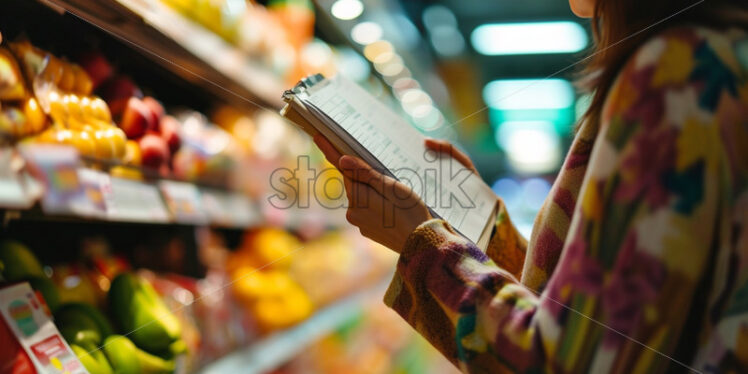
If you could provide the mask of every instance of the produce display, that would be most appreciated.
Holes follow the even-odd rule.
[[[255,1],[235,0],[160,0],[165,4],[208,29],[234,46],[245,55],[248,61],[262,66],[276,75],[287,84],[293,84],[306,75],[320,72],[330,75],[336,70],[330,48],[326,43],[314,39],[314,28],[315,20],[314,5],[311,0],[273,0],[264,6]],[[320,49],[318,44],[323,44],[324,48]]]
[[[41,300],[46,303],[60,332],[90,373],[155,373],[190,372],[211,361],[270,333],[289,328],[307,319],[319,309],[351,294],[364,286],[378,283],[395,261],[391,252],[349,232],[333,232],[306,241],[285,230],[269,227],[247,230],[236,251],[225,248],[219,236],[202,244],[213,255],[205,255],[208,271],[203,279],[198,279],[167,273],[160,274],[144,270],[134,271],[122,257],[112,255],[101,240],[82,240],[80,262],[42,265],[30,249],[20,242],[12,240],[0,241],[0,278],[7,282],[28,281]],[[219,258],[218,262],[211,264],[209,257]]]
[[[33,45],[28,41],[10,42],[10,47],[26,74],[23,81],[24,86],[29,88],[24,106],[29,112],[25,125],[18,125],[14,127],[24,129],[8,132],[17,138],[38,134],[27,141],[46,143],[73,145],[81,154],[105,160],[118,160],[125,156],[125,134],[113,124],[109,108],[101,98],[92,95],[93,82],[86,71],[79,65],[59,58]],[[45,128],[41,124],[47,121],[48,116],[50,124],[49,128],[40,133]],[[36,111],[37,106],[43,112]]]
[[[78,279],[76,275],[64,277],[61,283],[56,284],[44,272],[40,263],[30,250],[19,242],[6,240],[0,243],[0,262],[2,266],[2,279],[8,282],[27,281],[49,307],[55,323],[62,335],[88,371],[92,374],[125,373],[173,373],[176,369],[176,356],[187,353],[187,348],[181,337],[182,329],[180,323],[147,281],[132,273],[124,272],[113,278],[107,295],[108,307],[100,308],[92,303],[78,301],[59,303],[59,293],[69,279]]]
[[[0,177],[16,181],[31,202],[30,209],[0,207],[5,218],[0,245],[0,288],[26,281],[68,345],[90,374],[193,373],[235,352],[271,343],[275,337],[302,332],[316,317],[380,288],[394,266],[397,255],[354,232],[344,223],[344,192],[339,173],[318,153],[310,138],[280,117],[275,109],[233,106],[209,94],[203,85],[185,81],[172,87],[173,79],[151,79],[163,71],[152,71],[136,57],[118,50],[124,44],[99,30],[70,27],[62,38],[35,33],[30,29],[12,30],[13,37],[0,42],[0,158],[10,161],[0,167]],[[261,3],[248,0],[145,0],[137,4],[160,7],[190,19],[221,38],[231,49],[231,58],[271,75],[278,85],[291,85],[305,75],[320,72],[331,76],[339,70],[337,49],[314,37],[314,4],[308,0],[274,0]],[[277,372],[419,372],[427,366],[407,365],[408,346],[415,335],[397,319],[379,318],[387,313],[366,303],[373,312],[338,322],[346,326],[308,349]],[[0,317],[0,374],[34,374],[34,364]],[[249,219],[182,220],[171,205],[178,205],[188,213],[205,212],[210,197],[222,213],[244,210]],[[62,150],[71,157],[56,165],[52,156],[43,170],[27,149]],[[270,186],[270,177],[278,170],[294,170],[296,179],[315,182]],[[267,201],[279,192],[292,200],[310,196],[310,206],[277,207]],[[53,211],[45,205],[50,194],[62,202],[91,203],[70,206],[82,209]],[[148,217],[150,207],[164,202],[166,219]],[[196,32],[196,42],[224,43],[209,33]],[[50,216],[70,225],[60,230]],[[84,22],[69,16],[60,22]],[[38,29],[55,33],[40,22]],[[194,192],[195,201],[184,198]],[[185,187],[168,191],[168,186]]]

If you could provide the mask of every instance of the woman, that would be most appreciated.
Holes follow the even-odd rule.
[[[549,196],[536,221],[529,246],[513,226],[502,204],[488,252],[484,253],[454,232],[446,222],[431,217],[421,201],[401,205],[391,197],[408,188],[375,172],[360,159],[340,156],[323,138],[314,139],[329,159],[344,173],[350,206],[347,217],[363,234],[401,253],[397,271],[384,300],[464,372],[653,373],[690,370],[706,373],[748,373],[748,36],[745,0],[571,0],[571,7],[578,16],[592,17],[597,44],[586,71],[594,99]],[[470,160],[446,143],[430,140],[427,147],[448,153],[470,168]],[[383,227],[382,211],[397,209],[395,226]],[[369,201],[370,210],[355,205],[355,201]]]

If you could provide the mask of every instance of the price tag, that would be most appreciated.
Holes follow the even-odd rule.
[[[243,228],[250,227],[261,222],[262,220],[256,208],[248,198],[240,193],[224,191],[207,188],[201,188],[202,203],[205,210],[211,223],[216,225]]]
[[[155,185],[143,182],[113,177],[108,177],[108,183],[102,184],[102,191],[106,202],[107,210],[107,216],[110,220],[144,222],[151,223],[164,223],[170,221],[170,216],[158,189]]]
[[[88,217],[107,218],[107,207],[104,193],[104,189],[108,187],[109,183],[109,175],[103,172],[97,170],[86,168],[78,168],[78,178],[87,202],[86,206],[81,206],[78,213]]]
[[[80,164],[78,153],[74,148],[65,146],[30,144],[18,148],[26,161],[30,171],[43,184],[44,192],[42,199],[42,208],[46,213],[57,214],[82,214],[88,211],[88,202],[78,176],[78,171]]]
[[[30,358],[37,372],[42,373],[59,373],[82,374],[88,373],[82,364],[62,337],[41,303],[27,282],[0,289],[0,314],[15,337]]]
[[[194,184],[172,181],[161,181],[159,185],[167,206],[175,221],[180,223],[199,224],[208,224],[208,218],[203,208],[200,192]]]

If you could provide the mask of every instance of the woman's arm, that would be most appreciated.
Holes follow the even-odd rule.
[[[694,298],[714,253],[715,225],[719,211],[722,167],[719,136],[713,113],[698,101],[705,94],[703,81],[690,74],[700,69],[724,69],[718,66],[703,66],[692,58],[695,38],[676,34],[652,40],[627,64],[610,96],[610,103],[587,173],[561,259],[544,292],[539,296],[518,284],[516,277],[498,266],[473,245],[454,233],[444,221],[432,220],[421,225],[408,238],[397,267],[397,272],[384,301],[465,372],[663,372],[667,367],[683,369],[681,364],[668,357],[676,356],[687,318],[706,300]],[[697,341],[684,341],[694,346]]]
[[[520,279],[525,259],[527,247],[527,241],[513,224],[511,220],[503,200],[497,197],[497,213],[493,223],[494,225],[486,253],[496,265],[509,272],[518,279]],[[447,154],[452,157],[475,174],[479,175],[477,169],[467,155],[445,140],[427,139],[425,143],[426,148],[435,152]]]

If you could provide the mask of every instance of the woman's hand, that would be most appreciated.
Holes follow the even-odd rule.
[[[345,188],[349,206],[346,216],[348,221],[359,229],[363,235],[397,252],[402,250],[409,235],[422,223],[432,218],[427,207],[419,197],[407,186],[374,170],[362,160],[351,156],[343,156],[323,137],[318,135],[313,138],[315,142],[330,162],[340,170],[344,177]]]
[[[425,144],[426,148],[435,152],[448,154],[449,155],[475,174],[480,175],[472,162],[468,156],[448,142],[443,140],[432,139],[428,138],[430,139],[426,139]]]

